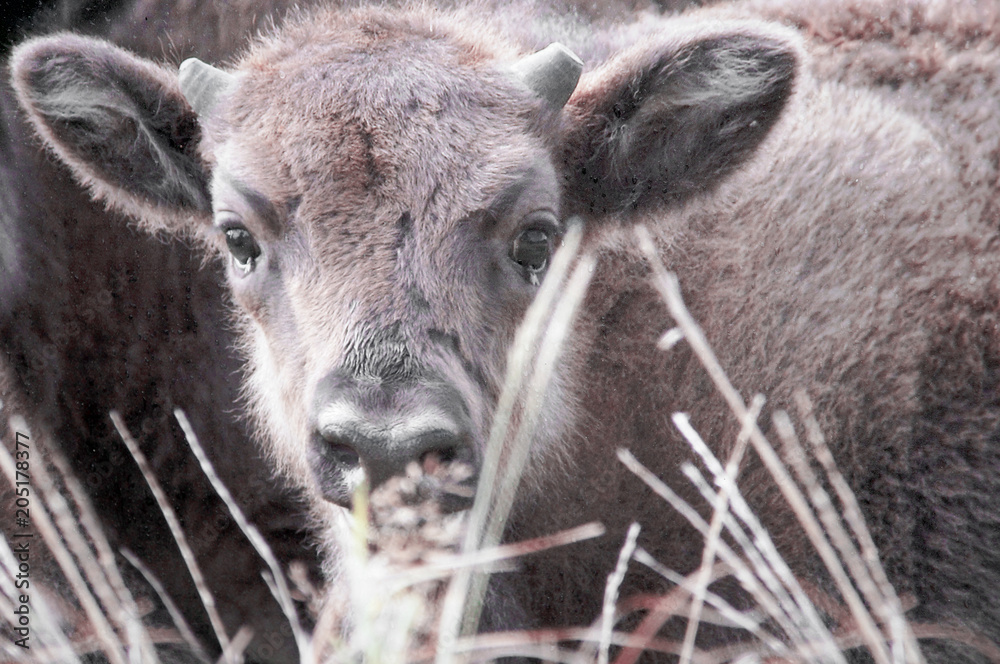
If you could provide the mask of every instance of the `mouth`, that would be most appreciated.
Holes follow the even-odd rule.
[[[357,454],[346,446],[336,446],[314,441],[308,448],[308,465],[321,494],[324,499],[341,507],[350,508],[355,493],[365,479],[365,474]]]
[[[369,555],[392,568],[402,569],[456,555],[461,551],[468,527],[474,490],[473,478],[470,467],[425,458],[422,463],[412,462],[404,474],[392,477],[371,492],[368,511],[369,525],[366,534]]]
[[[419,462],[411,462],[403,474],[395,476],[380,484],[372,491],[371,498],[373,506],[377,503],[386,507],[396,507],[400,509],[419,509],[425,512],[429,510],[442,515],[452,514],[471,508],[475,495],[477,478],[474,467],[463,459],[444,458],[435,451],[424,455]]]
[[[370,488],[372,502],[378,495],[386,506],[394,505],[402,509],[432,505],[439,514],[452,514],[471,508],[475,495],[478,476],[470,454],[449,450],[444,452],[430,451],[422,455],[419,460],[411,462],[400,472],[387,478],[376,478],[374,487]],[[352,508],[356,491],[371,477],[358,455],[350,447],[326,444],[310,445],[310,466],[323,498],[341,507]]]
[[[423,457],[420,464],[412,464],[407,469],[406,477],[415,484],[417,499],[424,501],[432,500],[439,503],[442,513],[448,514],[471,508],[475,496],[478,477],[472,464],[460,456],[450,455],[446,457],[432,451]]]
[[[426,562],[441,554],[458,554],[463,542],[475,493],[475,476],[471,465],[454,461],[442,461],[434,455],[426,455],[420,463],[414,462],[407,467],[405,474],[394,476],[374,489],[370,496],[368,541],[370,553],[380,555],[390,563],[406,566],[422,560]]]

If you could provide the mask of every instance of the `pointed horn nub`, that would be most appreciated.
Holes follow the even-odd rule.
[[[233,75],[205,63],[195,58],[189,58],[182,63],[179,68],[179,83],[181,92],[198,116],[203,117],[209,115],[220,99],[233,86],[235,79]]]
[[[546,100],[555,108],[562,108],[571,96],[576,87],[583,68],[583,63],[575,54],[562,44],[556,42],[537,52],[521,59],[513,66],[514,74],[538,96]]]

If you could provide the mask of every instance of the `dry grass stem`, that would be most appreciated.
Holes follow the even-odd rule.
[[[77,501],[78,513],[74,512],[49,473],[45,462],[59,455],[40,437],[36,437],[36,450],[44,450],[38,463],[32,465],[33,482],[47,507],[60,534],[76,561],[76,567],[81,571],[89,586],[103,608],[103,613],[127,652],[137,648],[140,656],[153,657],[152,643],[147,639],[132,642],[131,634],[146,634],[144,629],[135,630],[132,624],[140,620],[138,609],[117,572],[109,545],[107,555],[111,560],[110,565],[118,581],[117,588],[106,573],[109,565],[99,563],[90,542],[99,545],[92,536],[89,542],[80,529],[87,521],[82,502]],[[129,602],[131,610],[126,612],[123,601]]]
[[[774,545],[769,535],[745,503],[739,494],[734,494],[732,503],[734,511],[745,526],[740,526],[733,514],[725,515],[726,530],[738,543],[755,571],[772,593],[780,607],[781,613],[772,616],[781,626],[793,646],[804,658],[816,658],[820,661],[846,661],[811,600]],[[708,482],[692,464],[684,464],[681,469],[708,502],[716,496]]]
[[[689,604],[689,593],[681,588],[675,588],[664,595],[654,598],[641,598],[645,600],[638,608],[647,609],[648,613],[633,633],[634,640],[633,645],[626,646],[617,656],[614,664],[629,664],[635,662],[638,658],[647,648],[647,644],[652,643],[663,624],[671,617],[682,615]],[[627,602],[627,609],[635,608],[635,598],[630,598]],[[651,559],[648,553],[643,551],[647,559]],[[637,561],[642,556],[632,555]],[[619,610],[625,610],[625,606],[619,606]]]
[[[566,662],[572,664],[593,664],[593,658],[578,651],[558,647],[557,644],[570,642],[595,643],[601,638],[600,628],[587,628],[546,629],[486,634],[459,639],[455,652],[467,655],[466,662],[478,662],[491,661],[503,657],[528,657],[554,662]],[[744,643],[707,650],[694,650],[691,661],[695,664],[722,664],[740,662],[747,656],[755,657],[752,661],[759,661],[764,657],[774,657],[775,653],[767,648]],[[678,656],[682,648],[682,642],[659,638],[646,639],[635,634],[615,631],[611,636],[611,644],[624,649],[643,649],[649,652]],[[773,661],[797,661],[793,656],[786,660],[768,660]]]
[[[751,428],[755,423],[765,402],[763,395],[755,395],[732,452],[724,473],[724,481],[713,504],[713,513],[698,575],[692,597],[692,606],[689,620],[687,624],[680,664],[688,664],[693,653],[700,615],[715,559],[719,539],[722,531],[724,514],[729,510],[730,491],[735,489],[735,484],[748,442]],[[675,426],[679,414],[674,414]]]
[[[664,351],[667,351],[671,349],[684,338],[684,334],[680,329],[675,327],[670,329],[664,333],[658,341],[657,348]]]
[[[833,649],[833,641],[821,618],[792,571],[785,562],[757,517],[738,491],[734,491],[731,496],[731,513],[723,515],[728,531],[738,543],[760,578],[773,594],[783,608],[783,614],[788,620],[786,632],[794,642],[807,643],[816,639],[811,634],[827,641],[824,649]],[[674,419],[685,438],[715,477],[717,486],[726,480],[722,466],[699,435],[685,418]],[[690,464],[683,464],[682,471],[701,493],[707,502],[714,500],[715,494],[699,470]],[[746,530],[735,521],[734,514],[744,525]]]
[[[769,590],[762,585],[756,576],[724,540],[719,541],[718,555],[731,570],[741,585],[755,600],[761,608],[783,626],[791,627],[783,610]],[[662,498],[704,536],[708,531],[708,525],[697,512],[664,483],[646,468],[627,450],[618,450],[618,457],[627,468]]]
[[[890,657],[880,634],[827,539],[816,517],[774,450],[758,428],[753,426],[750,437],[755,449],[776,482],[784,497],[792,509],[858,622],[859,630],[862,634],[876,664],[890,664]],[[642,226],[635,228],[640,247],[654,272],[654,284],[666,303],[670,312],[719,391],[726,400],[732,411],[740,421],[745,421],[748,410],[742,398],[730,382],[710,347],[702,331],[684,306],[676,276],[668,273],[659,258],[647,229]]]
[[[466,538],[466,549],[479,548],[493,501],[493,493],[499,478],[504,445],[508,438],[508,429],[512,421],[517,399],[521,392],[524,379],[534,355],[533,351],[548,316],[551,311],[560,292],[563,281],[571,266],[582,240],[582,225],[576,223],[568,228],[559,251],[554,256],[545,279],[517,331],[509,358],[504,385],[498,403],[480,474],[480,480]]]
[[[80,522],[97,552],[97,559],[114,594],[120,600],[124,613],[124,623],[130,636],[128,643],[139,644],[141,652],[153,652],[153,648],[151,638],[141,621],[141,613],[119,570],[117,561],[110,543],[104,533],[88,497],[60,451],[54,446],[49,446],[46,451],[49,459],[54,465],[77,508]],[[187,643],[195,652],[203,654],[201,647],[193,637]],[[182,625],[175,621],[175,625],[180,629]]]
[[[547,321],[550,329],[554,326],[553,306],[560,309],[559,316],[566,318],[564,324],[568,327],[575,305],[555,304],[563,289],[563,283],[577,255],[582,238],[582,223],[571,221],[540,288],[516,334],[509,357],[505,379],[484,454],[474,505],[471,509],[462,551],[468,553],[498,543],[509,509],[502,505],[513,497],[524,464],[516,462],[518,457],[527,458],[527,450],[518,452],[517,445],[527,446],[530,440],[527,422],[522,420],[513,445],[508,448],[509,431],[532,359],[546,357],[554,364],[558,349],[545,357],[538,348],[539,343],[545,344],[543,330]],[[459,634],[476,629],[488,578],[484,575],[473,576],[471,568],[461,570],[451,579],[442,610],[437,652],[437,663],[446,664],[452,660],[452,649]],[[537,367],[530,377],[530,393],[539,394],[538,389],[544,389],[551,366],[541,368]],[[570,279],[578,286],[583,276],[578,269]],[[490,542],[491,531],[496,542]],[[564,292],[561,301],[568,300]]]
[[[244,626],[238,630],[236,634],[223,651],[217,661],[217,664],[225,664],[232,662],[241,661],[243,654],[253,638],[253,630],[248,627]]]
[[[88,586],[62,537],[44,506],[45,497],[43,492],[41,501],[35,501],[32,505],[31,519],[44,539],[86,615],[101,647],[112,664],[124,664],[126,660],[125,654],[114,630]],[[12,486],[16,486],[16,479],[14,462],[5,446],[0,452],[0,465]],[[14,427],[19,430],[26,431],[27,427],[25,423]],[[35,467],[43,464],[38,462]]]
[[[785,411],[776,411],[773,416],[775,428],[784,445],[785,459],[806,491],[815,511],[822,522],[825,530],[847,566],[852,578],[868,604],[876,613],[886,632],[886,639],[894,645],[897,641],[893,636],[893,625],[898,625],[903,616],[898,601],[893,605],[877,585],[871,574],[871,567],[867,565],[848,534],[834,505],[810,466],[790,419]],[[914,639],[912,645],[908,644],[900,654],[907,664],[919,664],[924,661]]]
[[[78,661],[71,644],[56,621],[57,614],[51,609],[41,592],[35,592],[32,601],[34,605],[34,617],[33,630],[38,644],[29,651],[5,642],[5,652],[21,662],[37,658],[37,662],[74,662]],[[0,575],[0,594],[14,602],[20,593],[13,583],[18,569],[18,564],[6,538],[0,540],[0,567],[6,572]],[[13,605],[5,602],[10,607],[4,606],[3,616],[13,616]]]
[[[226,505],[235,522],[268,566],[271,572],[270,587],[273,583],[272,591],[290,625],[302,662],[313,662],[312,642],[309,636],[301,626],[288,584],[280,565],[259,530],[248,521],[229,490],[218,476],[199,441],[184,411],[178,408],[173,412],[184,433],[189,446],[199,462],[200,466],[216,492]]]
[[[171,620],[181,637],[188,646],[203,659],[207,661],[208,657],[199,641],[177,605],[169,595],[159,580],[145,564],[127,548],[121,548],[120,553],[140,574],[148,585],[152,588],[170,616]]]
[[[855,496],[837,467],[813,412],[811,400],[804,392],[797,390],[793,395],[802,422],[814,456],[820,463],[840,502],[843,516],[860,548],[860,553],[888,611],[894,643],[898,643],[906,649],[906,657],[922,662],[923,658],[915,637],[904,616],[904,608],[880,561],[877,549],[865,522]]]
[[[739,611],[720,596],[710,590],[705,592],[705,602],[719,613],[721,620],[717,623],[739,628],[756,635],[763,639],[768,638],[766,633],[760,631],[761,623],[764,619],[763,613],[755,611]],[[690,576],[686,577],[668,568],[657,560],[640,546],[633,555],[633,559],[657,573],[678,587],[665,596],[649,598],[646,603],[653,605],[647,608],[655,609],[656,604],[671,598],[676,592],[679,597],[681,592],[692,594],[693,588],[693,580]],[[728,565],[724,563],[718,563],[713,566],[710,581],[712,583],[732,573]],[[775,640],[774,644],[779,650],[785,647]]]
[[[481,545],[493,546],[499,543],[515,497],[520,477],[528,461],[537,426],[545,403],[544,397],[551,381],[560,351],[568,335],[573,318],[584,297],[595,266],[595,257],[585,255],[580,258],[568,280],[566,286],[558,300],[535,356],[534,368],[523,399],[524,411],[516,433],[515,439],[504,457],[505,472],[511,477],[512,481],[503,481],[497,491]]]
[[[640,527],[638,523],[632,523],[627,533],[614,570],[609,576],[606,584],[600,624],[600,637],[598,653],[598,664],[607,664],[609,660],[609,654],[613,629],[616,621],[616,604],[620,587],[626,575],[628,564],[636,547],[637,538],[640,532]]]
[[[908,627],[917,639],[944,639],[959,642],[974,648],[992,664],[1000,664],[1000,646],[989,639],[962,628],[950,625],[934,624],[909,623]]]
[[[447,554],[433,554],[427,562],[415,567],[392,571],[381,579],[395,588],[400,588],[430,581],[444,579],[452,576],[461,569],[471,568],[480,570],[487,569],[492,572],[511,570],[511,566],[498,567],[499,563],[507,562],[523,556],[599,537],[606,533],[604,526],[598,523],[590,523],[550,535],[509,544],[483,549],[469,553]]]
[[[224,653],[229,652],[229,638],[216,606],[213,595],[209,589],[177,516],[148,461],[129,431],[118,411],[111,411],[110,416],[119,434],[136,463],[153,494],[159,508],[165,519],[194,582],[199,597],[208,615],[210,623]]]

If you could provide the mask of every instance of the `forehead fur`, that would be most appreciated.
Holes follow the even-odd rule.
[[[417,219],[440,190],[448,186],[447,203],[456,211],[473,209],[484,201],[473,199],[498,189],[510,170],[531,161],[531,131],[544,106],[506,71],[520,54],[498,36],[485,37],[486,28],[473,18],[449,12],[368,10],[322,12],[283,29],[279,35],[257,45],[239,64],[240,84],[229,101],[217,138],[235,140],[241,159],[251,155],[264,159],[264,170],[245,164],[256,184],[274,195],[290,188],[296,196],[322,189],[327,204],[340,210],[376,207],[396,215],[410,211]],[[282,186],[270,187],[259,178],[281,178]],[[456,182],[466,183],[465,192],[453,191]]]

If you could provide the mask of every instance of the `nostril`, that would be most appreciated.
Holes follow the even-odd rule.
[[[428,461],[448,464],[455,463],[465,463],[470,465],[474,462],[472,451],[468,445],[456,444],[429,449],[425,451],[420,455],[419,460],[422,466]]]
[[[471,448],[464,446],[455,446],[436,450],[430,450],[420,455],[419,464],[411,463],[406,470],[406,475],[413,483],[420,501],[434,501],[444,515],[470,508],[475,495],[476,475]]]
[[[348,432],[346,432],[330,428],[319,430],[315,438],[322,455],[327,462],[347,468],[355,468],[361,465],[364,452],[364,445]]]
[[[307,455],[310,469],[321,493],[327,500],[345,507],[349,506],[354,492],[363,478],[361,474],[362,460],[357,447],[349,441],[328,431],[315,431]]]
[[[361,462],[360,456],[350,445],[340,442],[331,442],[327,441],[325,456],[331,461],[341,466],[352,468],[360,466]]]

